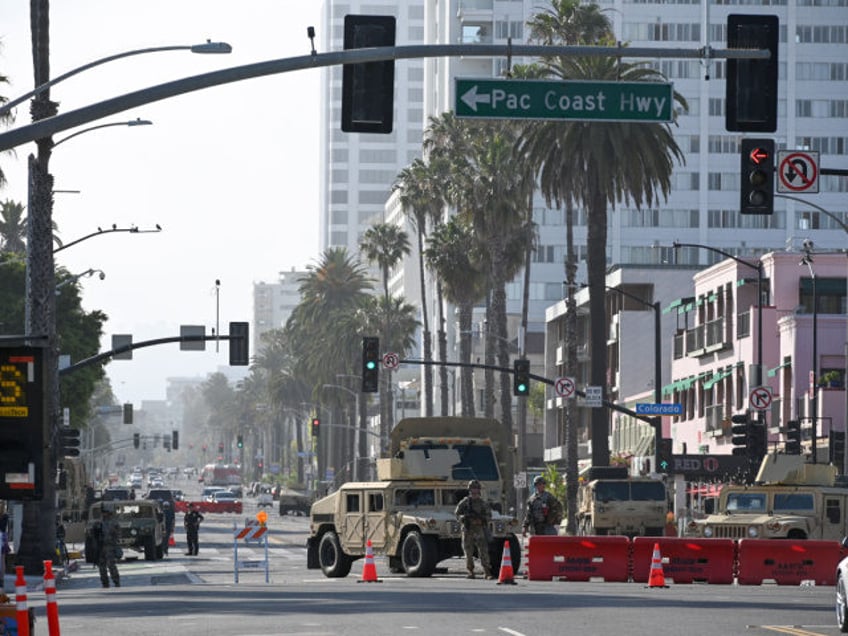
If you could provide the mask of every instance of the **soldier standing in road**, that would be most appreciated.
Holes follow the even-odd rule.
[[[101,520],[94,523],[92,531],[97,552],[97,560],[102,587],[108,588],[110,574],[115,587],[120,587],[120,578],[116,563],[116,559],[119,547],[119,525],[113,517],[112,509],[102,508],[101,513]]]
[[[535,494],[528,500],[526,513],[523,524],[523,536],[527,535],[530,529],[534,535],[558,535],[557,527],[562,520],[563,514],[562,506],[557,498],[545,490],[546,482],[543,476],[539,475],[534,478]]]
[[[488,502],[481,498],[481,485],[479,481],[473,480],[468,483],[469,495],[460,501],[455,510],[455,514],[462,526],[462,544],[465,556],[468,573],[467,578],[475,579],[473,558],[475,547],[479,556],[486,579],[493,579],[488,543],[489,533],[489,523],[491,519],[491,508]]]
[[[184,517],[184,525],[186,533],[188,549],[185,555],[197,555],[199,550],[199,527],[204,518],[202,514],[194,509],[194,504],[188,503],[188,511]]]

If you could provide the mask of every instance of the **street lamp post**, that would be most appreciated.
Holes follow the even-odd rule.
[[[212,42],[207,39],[206,43],[191,45],[175,45],[132,50],[101,58],[71,70],[49,81],[43,83],[27,93],[9,101],[0,108],[0,117],[16,106],[29,99],[43,94],[53,86],[79,73],[99,65],[127,57],[137,55],[149,53],[182,50],[188,50],[193,53],[206,54],[224,54],[232,52],[232,47],[226,42]]]
[[[756,270],[757,274],[757,349],[755,377],[751,380],[752,388],[761,386],[763,375],[762,371],[763,343],[763,268],[761,259],[757,257],[756,266],[719,248],[697,244],[674,241],[673,246],[676,250],[682,247],[690,247],[704,249],[720,254],[739,263]],[[760,425],[765,426],[765,414],[764,410],[758,410],[758,421]],[[767,449],[768,441],[767,435],[764,435],[766,447],[760,450],[764,455]]]
[[[661,307],[659,301],[651,303],[618,287],[606,286],[606,289],[619,293],[633,300],[653,309],[654,315],[654,334],[655,338],[654,357],[654,400],[656,404],[662,403],[662,381],[661,364],[662,360],[661,349]],[[654,462],[655,470],[658,465],[660,448],[660,441],[662,437],[661,422],[661,416],[653,418],[654,437],[655,445]]]
[[[27,573],[40,572],[44,559],[53,552],[55,543],[55,485],[52,478],[57,462],[57,438],[60,421],[59,398],[58,356],[55,317],[55,280],[52,238],[53,178],[49,171],[49,161],[54,144],[50,136],[36,138],[37,154],[28,156],[28,192],[27,261],[25,310],[26,316],[25,330],[28,343],[44,341],[45,350],[43,371],[45,386],[43,432],[45,443],[45,469],[40,477],[44,482],[44,499],[32,505],[25,505],[21,546],[19,558]],[[200,52],[229,52],[230,46],[208,42],[197,46],[158,47],[131,51],[99,59],[49,80],[49,66],[37,58],[34,63],[36,88],[25,95],[10,101],[0,108],[0,116],[14,107],[33,96],[31,110],[34,123],[57,114],[58,104],[50,100],[50,88],[65,79],[90,68],[119,58],[151,52],[184,49]],[[49,50],[49,33],[46,20],[34,24],[33,35],[35,50]]]
[[[360,402],[359,393],[341,385],[335,384],[323,384],[321,388],[332,388],[341,390],[353,396],[355,401],[355,411],[358,415]],[[361,461],[354,461],[354,479],[359,482],[361,475]],[[362,459],[364,458],[355,451],[354,454],[354,459]]]
[[[817,383],[818,375],[817,371],[818,365],[817,338],[817,289],[816,276],[812,266],[813,260],[811,251],[813,246],[811,241],[806,240],[803,247],[804,253],[799,265],[806,265],[810,273],[812,289],[812,363],[810,374],[811,441],[812,463],[817,463],[817,418],[818,390]]]
[[[118,122],[112,122],[89,127],[77,131],[53,143],[52,148],[56,148],[59,145],[79,135],[95,130],[108,127],[121,126],[125,126],[132,127],[137,126],[152,125],[153,122],[138,118],[133,120]]]

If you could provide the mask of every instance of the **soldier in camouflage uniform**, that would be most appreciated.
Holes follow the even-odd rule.
[[[118,522],[114,519],[112,510],[103,507],[101,511],[101,520],[95,523],[92,530],[97,552],[97,559],[102,587],[109,588],[109,576],[110,574],[115,587],[120,587],[120,580],[116,560],[119,549],[119,530]]]
[[[460,501],[455,510],[455,514],[462,526],[462,542],[468,573],[467,578],[475,578],[473,556],[476,547],[486,579],[493,579],[488,543],[489,525],[491,518],[491,508],[488,502],[481,498],[481,485],[479,481],[473,480],[468,483],[469,495]]]
[[[534,478],[535,494],[528,500],[526,513],[523,524],[523,533],[525,537],[530,529],[534,535],[558,535],[557,527],[562,520],[563,512],[562,506],[557,498],[545,490],[546,484],[545,478],[540,475]]]

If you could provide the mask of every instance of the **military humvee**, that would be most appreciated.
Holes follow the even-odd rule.
[[[588,480],[582,482],[578,490],[577,526],[579,535],[662,536],[669,506],[667,487],[662,481],[645,477],[628,477],[627,467],[591,467],[587,476]]]
[[[326,577],[343,577],[348,574],[354,561],[364,556],[369,540],[375,555],[386,555],[392,572],[404,572],[411,577],[426,577],[432,575],[441,561],[462,555],[461,526],[454,514],[455,507],[467,493],[468,479],[481,481],[484,496],[493,506],[492,522],[489,527],[489,551],[493,568],[500,564],[505,541],[509,542],[513,567],[518,570],[521,554],[517,534],[520,530],[520,520],[503,512],[506,478],[511,484],[512,474],[502,474],[502,467],[512,463],[503,459],[509,452],[499,421],[478,418],[411,418],[400,422],[392,433],[392,457],[378,460],[378,482],[346,483],[337,491],[313,503],[311,510],[310,536],[307,541],[307,568],[321,568]]]
[[[91,506],[88,518],[88,530],[101,519],[101,512],[104,507],[112,510],[120,528],[119,539],[119,545],[125,549],[130,549],[144,553],[145,560],[151,561],[163,558],[165,535],[164,515],[158,502],[149,500],[116,500],[118,501],[98,502]],[[90,556],[93,552],[90,548],[90,532],[86,532],[86,561],[91,563]]]
[[[805,459],[799,455],[770,454],[764,458],[754,485],[726,485],[722,487],[715,514],[690,522],[687,529],[689,534],[708,538],[815,539],[841,541],[848,533],[848,488],[836,485],[836,468],[830,465],[805,463]]]

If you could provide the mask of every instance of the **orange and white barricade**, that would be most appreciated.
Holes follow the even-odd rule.
[[[235,522],[233,523],[234,575],[234,582],[239,583],[239,569],[251,569],[264,568],[265,574],[265,582],[269,584],[268,534],[266,525],[253,520],[247,520],[245,527],[239,528]],[[248,545],[253,542],[264,551],[263,559],[239,559],[239,541],[243,541]]]

